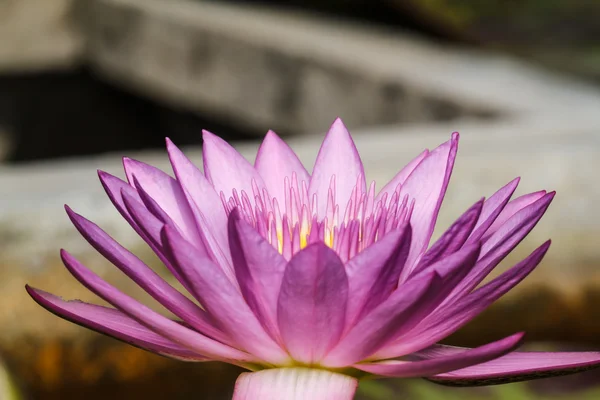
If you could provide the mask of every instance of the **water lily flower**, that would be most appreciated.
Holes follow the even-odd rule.
[[[482,281],[538,223],[555,194],[542,191],[511,199],[519,180],[515,179],[488,198],[477,201],[430,247],[430,240],[457,154],[458,133],[434,150],[422,152],[381,189],[366,184],[362,161],[344,124],[335,120],[322,144],[310,175],[292,150],[272,131],[265,136],[253,166],[221,138],[204,131],[203,173],[168,139],[167,147],[175,178],[143,162],[124,158],[126,181],[99,171],[100,180],[117,209],[189,293],[184,295],[94,224],[67,207],[67,213],[77,229],[94,248],[178,318],[170,319],[128,296],[94,274],[69,253],[61,250],[62,261],[75,278],[113,307],[64,300],[42,290],[26,287],[35,301],[58,316],[158,354],[185,361],[222,361],[246,368],[236,383],[234,399],[351,399],[361,377],[420,377],[450,385],[483,385],[570,373],[600,365],[600,352],[560,353],[516,352],[523,336],[522,332],[476,348],[462,348],[436,344],[484,311],[488,306],[520,282],[539,264],[551,244],[546,242],[514,266],[482,286]]]

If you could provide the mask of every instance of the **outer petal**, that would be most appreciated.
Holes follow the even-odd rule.
[[[429,150],[425,148],[425,150],[412,160],[401,170],[395,175],[396,176],[382,188],[375,199],[375,203],[381,199],[385,193],[389,198],[399,185],[403,185],[406,180],[415,169],[429,154]]]
[[[269,131],[265,137],[258,151],[254,166],[264,181],[270,195],[277,199],[278,203],[282,205],[285,204],[284,181],[286,177],[291,180],[294,173],[298,182],[301,186],[303,181],[308,185],[310,181],[310,176],[292,149],[273,131]]]
[[[481,239],[481,238],[494,222],[505,207],[520,181],[520,178],[515,178],[510,182],[495,193],[488,199],[484,202],[479,218],[467,243],[473,243]]]
[[[142,202],[135,197],[130,195],[127,191],[122,191],[121,197],[128,214],[138,228],[142,233],[161,260],[177,280],[189,291],[190,290],[177,267],[171,262],[165,254],[160,235],[161,230],[164,226],[164,222],[160,221],[153,213],[148,210]],[[167,216],[166,221],[172,221]]]
[[[550,192],[534,203],[522,209],[515,214],[498,229],[488,240],[483,243],[480,259],[475,267],[459,285],[455,289],[446,301],[450,302],[465,295],[475,288],[521,241],[535,226],[539,221],[547,209],[554,196],[555,192]]]
[[[330,353],[329,352],[321,364],[327,367],[338,368],[349,366],[366,358],[384,345],[395,336],[414,327],[421,319],[431,311],[432,303],[438,304],[430,299],[436,299],[435,293],[439,291],[442,281],[434,272],[422,278],[416,278],[407,283],[393,293],[388,299],[359,321]]]
[[[219,195],[205,176],[168,138],[167,147],[170,160],[176,176],[190,205],[191,210],[195,217],[202,239],[213,260],[224,267],[231,264],[228,246],[227,227],[227,217]]]
[[[546,191],[537,191],[539,192],[530,193],[519,197],[509,202],[495,220],[493,224],[489,227],[484,236],[484,240],[488,238],[500,228],[506,222],[513,217],[516,213],[546,196]]]
[[[417,267],[414,269],[413,274],[417,273],[421,271],[442,258],[457,251],[462,247],[472,231],[478,219],[482,209],[483,203],[482,199],[470,208],[456,221],[424,255],[421,259]]]
[[[419,258],[428,246],[449,180],[451,175],[458,146],[458,133],[454,132],[450,140],[432,151],[415,169],[406,180],[400,191],[400,199],[407,195],[410,199],[414,199],[415,203],[410,222],[413,229],[413,238],[407,263],[407,267],[402,273],[401,279],[404,280],[411,272]]]
[[[600,352],[513,352],[491,361],[454,371],[437,375],[429,378],[432,382],[453,386],[477,386],[498,384],[565,375],[600,367]]]
[[[230,341],[213,323],[205,312],[190,300],[170,285],[138,258],[115,241],[105,232],[92,222],[77,214],[67,207],[67,212],[72,222],[85,239],[108,260],[116,266],[139,285],[163,306],[194,328],[206,335],[213,337],[223,342]]]
[[[103,171],[98,170],[98,175],[102,185],[114,206],[123,217],[142,238],[156,251],[156,250],[150,239],[145,235],[141,229],[133,220],[126,207],[122,198],[122,192],[126,192],[141,202],[139,195],[136,189],[134,188],[126,182],[114,176]]]
[[[222,139],[215,135],[207,131],[203,131],[203,159],[205,175],[212,184],[219,195],[222,191],[227,199],[230,197],[234,188],[240,193],[243,191],[251,198],[253,198],[253,193],[252,182],[254,181],[260,190],[266,186],[261,177],[252,165],[232,147]]]
[[[355,186],[359,181],[359,193],[365,192],[366,188],[365,177],[363,165],[355,145],[348,131],[339,117],[335,120],[321,146],[314,166],[309,187],[309,199],[317,195],[317,215],[321,218],[326,216],[327,200],[332,177],[335,177],[335,193],[334,204],[338,204],[341,210],[345,210]]]
[[[233,400],[352,400],[358,384],[357,379],[344,375],[320,369],[298,368],[287,368],[269,369],[251,373],[242,373],[236,382]]]
[[[550,246],[550,240],[538,248],[528,257],[487,284],[454,303],[441,306],[428,316],[417,326],[409,332],[401,336],[394,342],[377,352],[374,357],[381,359],[400,357],[428,347],[445,338],[473,319],[495,301],[523,280],[540,262]]]
[[[220,268],[199,253],[194,246],[190,244],[172,227],[168,225],[164,228],[162,236],[165,246],[171,257],[179,266],[188,284],[192,289],[194,294],[209,313],[239,346],[254,354],[264,362],[280,365],[285,365],[289,360],[287,354],[268,336],[251,310],[245,302],[237,288],[233,285]]]
[[[329,248],[323,243],[315,243],[307,247],[295,255],[288,264],[284,274],[278,301],[278,322],[283,341],[290,354],[296,361],[308,364],[319,362],[323,357],[337,342],[342,334],[344,328],[348,291],[348,282],[343,263],[334,251]]]
[[[439,345],[411,355],[411,358],[415,358],[419,361],[385,361],[380,363],[364,364],[356,364],[354,367],[374,374],[386,376],[408,378],[429,376],[467,367],[495,359],[504,355],[515,349],[521,342],[524,333],[519,333],[496,342],[494,342],[472,349],[459,348]]]
[[[280,341],[279,329],[277,322],[277,305],[280,288],[287,263],[286,259],[251,226],[239,217],[237,210],[233,210],[229,220],[229,242],[237,279],[246,302],[267,330],[275,340]]]
[[[195,219],[182,189],[177,181],[162,171],[150,165],[128,158],[124,158],[123,162],[128,181],[131,185],[135,187],[134,176],[138,183],[158,205],[175,223],[187,239],[194,243],[202,242],[201,241]]]
[[[26,286],[26,290],[36,302],[54,314],[69,321],[149,351],[169,357],[189,361],[204,361],[206,358],[159,335],[117,310],[109,308],[77,301],[65,301],[58,297],[38,289]]]
[[[113,287],[85,267],[63,249],[61,256],[65,265],[77,280],[100,297],[140,323],[148,327],[155,332],[205,357],[232,363],[249,362],[257,362],[256,358],[246,353],[230,347],[183,326],[159,314]]]
[[[411,243],[411,226],[407,224],[395,231],[389,233],[350,260],[346,266],[346,270],[349,281],[349,291],[346,324],[348,330],[358,319],[371,311],[388,297],[397,288],[399,275],[405,263]]]

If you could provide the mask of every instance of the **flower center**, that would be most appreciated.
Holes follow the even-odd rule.
[[[284,198],[277,199],[271,196],[265,188],[260,189],[253,180],[251,197],[244,191],[238,192],[235,188],[228,200],[222,191],[219,196],[228,215],[236,208],[240,211],[240,215],[249,223],[287,259],[308,245],[320,241],[336,251],[342,260],[347,261],[390,231],[396,229],[409,219],[415,202],[409,200],[407,195],[400,199],[400,185],[392,194],[384,193],[376,198],[374,181],[366,192],[360,184],[362,177],[358,179],[347,202],[343,200],[345,206],[340,212],[340,205],[336,200],[335,175],[331,178],[328,193],[325,199],[319,199],[315,193],[310,197],[306,181],[299,182],[294,173],[291,178],[284,178]],[[325,201],[326,205],[324,215],[319,215],[317,206],[319,201]]]

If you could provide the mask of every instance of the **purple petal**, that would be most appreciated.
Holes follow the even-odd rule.
[[[405,280],[411,273],[415,263],[427,248],[434,229],[440,207],[451,175],[458,146],[459,135],[455,132],[450,140],[433,150],[415,169],[406,180],[400,189],[399,195],[400,199],[407,195],[416,202],[410,220],[413,231],[411,249],[407,262],[408,267],[403,270],[401,279]]]
[[[161,253],[163,252],[160,237],[160,232],[165,223],[166,222],[160,220],[156,215],[150,212],[138,196],[133,196],[124,190],[121,194],[122,201],[128,213],[136,225],[141,231]]]
[[[148,242],[160,259],[177,280],[189,291],[190,290],[177,267],[169,260],[164,251],[160,235],[161,231],[164,226],[164,222],[159,220],[153,213],[149,211],[143,203],[125,191],[122,191],[121,196],[126,209],[133,221],[147,239],[148,237]],[[166,216],[162,216],[169,222],[172,221]]]
[[[158,334],[171,340],[205,357],[232,363],[245,362],[257,362],[256,358],[246,353],[228,346],[203,335],[163,316],[125,294],[103,280],[80,263],[63,249],[60,254],[65,265],[76,279],[91,291],[121,311]]]
[[[430,265],[419,273],[415,275],[417,277],[435,271],[444,279],[445,285],[443,289],[444,297],[449,294],[458,283],[461,282],[464,278],[476,265],[477,260],[481,251],[481,244],[469,245]]]
[[[487,230],[483,238],[485,240],[491,236],[495,232],[506,222],[521,210],[543,198],[547,194],[546,191],[537,191],[539,192],[530,193],[519,197],[509,202],[503,209],[494,222]]]
[[[504,356],[488,362],[431,377],[429,379],[437,383],[454,386],[475,386],[499,384],[564,375],[570,374],[600,367],[600,352],[513,352]]]
[[[243,190],[250,198],[253,198],[253,193],[252,182],[254,181],[259,189],[266,187],[260,175],[250,163],[225,141],[217,136],[207,131],[203,131],[203,156],[204,170],[206,177],[212,184],[218,194],[223,193],[227,199],[231,196],[233,188],[240,194]]]
[[[213,260],[223,267],[232,265],[228,249],[227,224],[227,217],[219,195],[205,176],[168,138],[167,147],[170,160],[175,174],[194,215],[203,241]]]
[[[475,288],[521,241],[535,226],[544,214],[553,198],[555,193],[553,192],[547,194],[542,198],[517,212],[499,228],[495,232],[488,240],[483,243],[480,259],[475,267],[459,285],[455,289],[446,301],[450,302],[465,295]]]
[[[67,207],[69,217],[77,229],[90,244],[108,260],[116,266],[161,304],[195,329],[204,334],[223,342],[230,341],[222,332],[215,327],[210,319],[203,310],[169,284],[133,254],[119,244],[95,224],[76,213]]]
[[[203,361],[207,359],[201,355],[182,347],[174,342],[159,335],[117,310],[101,306],[86,303],[79,301],[65,301],[56,296],[41,290],[26,286],[27,292],[38,304],[54,314],[69,321],[149,351],[172,358],[190,361]]]
[[[520,178],[515,178],[510,182],[495,193],[488,199],[484,203],[479,218],[467,243],[473,243],[481,239],[482,237],[494,222],[505,207],[520,181]]]
[[[346,272],[348,276],[349,286],[348,307],[347,311],[346,324],[347,329],[353,326],[357,319],[367,314],[384,301],[397,287],[400,273],[405,263],[411,243],[411,226],[407,224],[389,233],[350,260],[346,266]]]
[[[363,165],[355,145],[348,131],[341,120],[337,118],[333,123],[320,148],[313,170],[309,186],[309,199],[317,195],[317,215],[322,219],[326,214],[327,200],[332,178],[335,177],[335,192],[334,203],[340,206],[341,210],[345,210],[355,186],[359,182],[358,192],[363,193],[366,189],[365,177]]]
[[[350,376],[315,368],[293,367],[295,368],[285,368],[267,369],[251,373],[241,373],[236,382],[233,400],[344,400],[352,400],[358,385],[357,379]]]
[[[239,346],[258,357],[265,362],[280,365],[289,361],[289,357],[266,333],[238,290],[227,277],[221,268],[197,251],[195,247],[189,243],[171,226],[167,225],[163,230],[163,240],[166,249],[177,264],[193,293],[207,311],[220,326]]]
[[[127,221],[138,234],[154,249],[150,239],[143,232],[139,226],[135,223],[127,210],[122,197],[122,192],[126,192],[137,200],[142,202],[136,189],[134,188],[126,182],[118,178],[103,171],[98,170],[98,175],[102,185],[114,206],[118,211]]]
[[[276,341],[280,342],[279,328],[277,322],[277,305],[279,292],[287,262],[285,258],[252,227],[242,219],[236,209],[232,213],[229,219],[229,242],[237,279],[246,302],[266,329]]]
[[[432,264],[438,261],[444,257],[457,251],[463,246],[471,233],[478,219],[482,209],[483,203],[481,199],[465,212],[434,244],[424,255],[417,266],[413,271],[413,275],[423,270]]]
[[[399,338],[393,343],[387,346],[376,353],[375,357],[382,359],[399,357],[428,347],[450,335],[477,316],[494,302],[524,279],[541,261],[550,246],[550,240],[538,248],[528,257],[485,285],[454,303],[441,306],[428,316],[417,326],[412,330]]]
[[[281,205],[285,204],[284,181],[286,177],[291,181],[294,174],[296,175],[298,183],[302,188],[302,182],[306,182],[307,186],[310,181],[310,176],[292,149],[273,131],[269,131],[265,137],[258,151],[254,166],[264,181],[270,195],[274,197]]]
[[[337,343],[344,329],[348,292],[348,282],[343,263],[334,251],[329,248],[323,243],[315,243],[307,247],[292,257],[285,270],[278,301],[278,321],[281,334],[284,343],[291,356],[298,362],[312,364],[320,361],[329,349]]]
[[[430,312],[433,306],[438,304],[436,294],[441,287],[442,282],[440,277],[435,272],[422,277],[416,278],[404,284],[401,288],[390,295],[388,299],[359,321],[348,333],[333,350],[328,353],[321,365],[334,368],[349,366],[366,358],[394,337],[412,328],[426,315]]]
[[[411,355],[411,358],[415,358],[419,361],[386,361],[378,363],[366,364],[357,364],[353,367],[373,374],[394,377],[410,378],[419,377],[425,377],[459,369],[486,362],[505,355],[515,349],[521,342],[524,333],[519,333],[495,342],[471,349],[459,348],[439,345]]]
[[[399,185],[403,185],[406,180],[415,169],[429,154],[429,150],[425,148],[425,150],[412,160],[401,170],[396,174],[394,178],[383,187],[375,199],[375,203],[382,199],[383,195],[387,194],[388,199],[391,196]]]
[[[124,158],[123,162],[128,181],[131,185],[135,187],[135,179],[143,189],[174,222],[188,240],[194,243],[202,242],[201,241],[195,219],[182,189],[177,181],[162,171],[150,165],[128,158]]]

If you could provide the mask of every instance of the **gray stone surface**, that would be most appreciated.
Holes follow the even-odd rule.
[[[522,118],[566,112],[580,114],[595,113],[600,105],[600,97],[597,92],[579,83],[547,73],[505,56],[475,52],[433,44],[407,35],[355,24],[321,19],[314,16],[268,9],[199,1],[125,0],[96,0],[88,15],[87,32],[90,61],[107,79],[175,105],[205,113],[213,113],[237,123],[301,133],[319,131],[336,115],[342,116],[350,127],[362,127],[384,123],[443,121],[464,117],[493,118]]]
[[[75,21],[72,17],[73,6],[74,0],[3,0],[0,4],[0,72],[26,72],[69,68],[79,63],[83,43],[83,39],[75,28]]]

